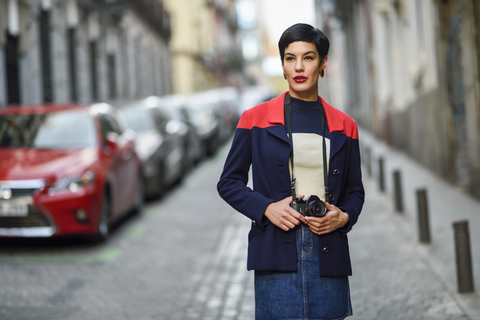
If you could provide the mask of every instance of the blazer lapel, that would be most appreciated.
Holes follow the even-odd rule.
[[[330,159],[332,159],[341,149],[345,143],[347,138],[345,134],[338,132],[331,132],[330,135]]]
[[[290,145],[290,143],[285,125],[284,108],[284,99],[287,92],[284,92],[283,94],[273,99],[269,102],[268,121],[269,119],[270,126],[265,130],[274,136]],[[330,159],[332,159],[341,149],[346,141],[346,136],[344,133],[344,125],[337,113],[335,108],[326,102],[320,97],[325,110],[330,134]]]
[[[285,125],[284,108],[284,102],[285,96],[287,92],[282,93],[284,94],[272,99],[269,103],[268,119],[270,124],[270,126],[266,128],[267,132],[284,141],[290,144]]]

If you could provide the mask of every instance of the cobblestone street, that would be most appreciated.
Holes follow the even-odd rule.
[[[346,320],[480,320],[480,0],[0,0],[0,320],[254,320],[256,307],[259,317],[302,317],[310,319],[257,319],[262,320],[314,320],[334,314],[351,297]],[[328,213],[325,221],[305,218],[312,231],[292,224],[292,217],[285,214],[288,204],[304,214]],[[353,273],[348,279],[324,279],[318,275],[343,275]],[[223,200],[216,188],[225,165],[219,191],[242,215]],[[339,211],[318,203],[317,199],[329,200]],[[276,271],[297,269],[300,273],[280,274]]]
[[[241,320],[254,318],[253,272],[246,271],[246,250],[249,221],[229,207],[218,197],[215,187],[229,146],[224,146],[217,155],[199,166],[169,194],[159,201],[149,203],[143,215],[130,217],[119,226],[109,241],[100,245],[92,245],[67,239],[62,241],[15,241],[2,239],[0,253],[0,320],[44,319],[115,319],[190,319]],[[434,251],[443,244],[434,240],[431,246],[417,244],[416,225],[410,214],[399,214],[394,212],[389,194],[379,192],[375,179],[364,174],[367,199],[360,220],[349,235],[354,275],[350,278],[354,320],[441,319],[478,319],[480,301],[477,293],[462,295],[455,292],[455,273],[446,278],[442,270],[431,257],[442,256]],[[476,243],[472,243],[472,251],[475,258]],[[451,262],[454,256],[442,255]]]

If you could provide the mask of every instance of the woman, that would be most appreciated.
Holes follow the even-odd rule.
[[[364,191],[361,175],[357,124],[348,116],[330,105],[318,96],[318,78],[324,74],[329,46],[328,40],[321,31],[307,24],[296,24],[285,30],[279,41],[279,49],[285,78],[289,86],[288,92],[244,112],[240,120],[217,188],[221,197],[234,208],[252,220],[249,241],[247,268],[255,271],[255,302],[257,319],[343,319],[352,314],[350,299],[348,277],[352,274],[348,246],[347,235],[357,220],[364,202]],[[316,195],[326,202],[313,201],[313,211],[303,210]],[[252,167],[253,189],[247,186],[250,165]]]

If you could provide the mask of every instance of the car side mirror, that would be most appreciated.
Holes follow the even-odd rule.
[[[107,155],[109,155],[116,152],[118,148],[118,134],[117,134],[113,132],[109,132],[106,136],[106,144],[104,147],[104,153]]]

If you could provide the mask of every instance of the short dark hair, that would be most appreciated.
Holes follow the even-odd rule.
[[[329,41],[327,37],[318,29],[308,24],[300,23],[293,25],[285,30],[279,40],[278,45],[282,63],[284,58],[285,50],[291,43],[298,41],[313,43],[316,47],[320,57],[321,57],[321,61],[328,54],[329,46]]]

